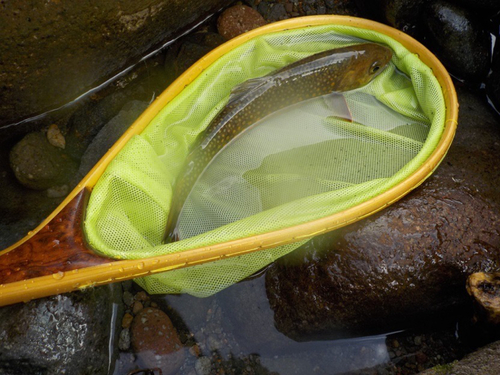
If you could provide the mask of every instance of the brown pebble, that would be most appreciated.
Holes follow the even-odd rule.
[[[142,303],[138,301],[135,301],[133,305],[132,311],[134,315],[135,315],[144,308]]]
[[[50,144],[54,146],[59,148],[64,149],[66,144],[65,139],[65,138],[60,131],[57,125],[55,124],[51,124],[48,129],[47,134],[47,138]]]
[[[425,364],[428,360],[428,356],[424,353],[420,351],[416,353],[415,356],[416,361],[420,364]]]
[[[243,33],[264,25],[267,24],[262,16],[262,15],[255,10],[245,5],[235,5],[225,10],[219,17],[217,23],[218,33],[228,40],[233,38]]]
[[[201,353],[201,351],[198,345],[196,344],[189,348],[189,352],[192,356],[199,357]]]
[[[144,302],[150,299],[146,292],[142,291],[139,291],[135,296],[135,300],[137,301]]]
[[[129,328],[133,320],[133,316],[131,315],[132,314],[126,313],[123,318],[122,321],[122,328]]]
[[[154,302],[151,302],[150,306],[155,308],[158,307],[158,304]]]
[[[145,308],[136,315],[131,326],[131,344],[134,351],[144,364],[146,366],[152,368],[157,367],[162,369],[164,374],[176,374],[184,361],[185,354],[177,332],[170,319],[163,311],[153,308]]]

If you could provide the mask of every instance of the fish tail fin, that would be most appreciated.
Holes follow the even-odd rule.
[[[164,237],[164,243],[166,244],[178,241],[179,239],[179,235],[177,225],[177,219],[178,213],[174,206],[172,207],[169,213],[169,215],[167,221],[166,229]]]
[[[175,242],[179,241],[179,234],[177,228],[172,229],[174,230],[167,230],[167,232],[164,239],[164,243],[166,244]]]

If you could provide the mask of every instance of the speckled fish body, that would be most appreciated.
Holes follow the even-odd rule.
[[[359,88],[367,84],[384,69],[392,58],[392,51],[387,47],[369,43],[328,50],[295,62],[266,76],[248,80],[235,88],[227,104],[214,118],[200,138],[197,144],[186,160],[186,166],[175,185],[172,204],[167,224],[166,242],[178,241],[177,220],[186,199],[198,178],[217,153],[236,136],[271,113],[302,101],[337,92],[344,92]]]

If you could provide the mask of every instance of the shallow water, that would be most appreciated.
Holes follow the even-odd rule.
[[[461,357],[468,348],[458,336],[456,316],[437,322],[430,323],[431,329],[422,327],[411,330],[385,333],[362,337],[351,337],[344,332],[342,338],[297,342],[277,331],[274,325],[273,313],[267,300],[265,289],[265,274],[239,283],[211,297],[201,299],[187,295],[152,296],[152,300],[169,315],[184,341],[186,357],[184,364],[176,374],[191,375],[204,356],[211,360],[211,374],[224,373],[217,370],[223,368],[229,374],[266,374],[270,372],[277,374],[321,374],[328,375],[353,373],[363,369],[375,369],[359,373],[373,374],[378,369],[384,373],[398,373],[413,374],[433,364],[445,363]],[[116,364],[114,375],[121,375],[138,368],[144,368],[142,362],[131,354],[122,352]],[[198,358],[188,348],[197,343],[201,352]],[[239,368],[243,359],[246,365],[243,369]]]

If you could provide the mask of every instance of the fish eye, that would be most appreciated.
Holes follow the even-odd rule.
[[[370,71],[370,74],[374,74],[381,68],[378,62],[376,62],[372,64],[369,71]]]

